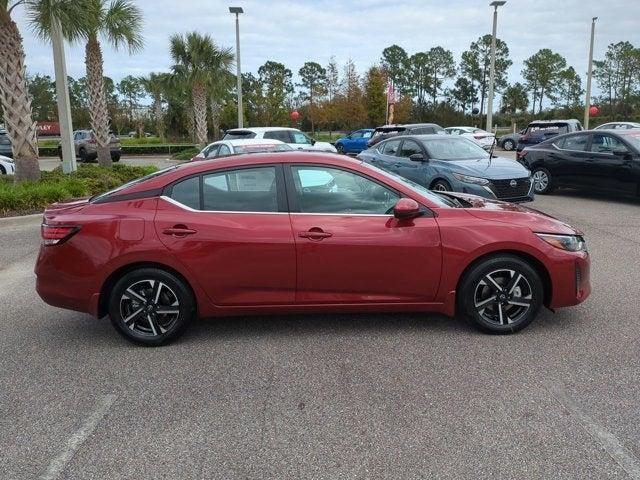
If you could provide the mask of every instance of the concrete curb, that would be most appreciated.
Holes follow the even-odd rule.
[[[15,226],[33,224],[40,223],[43,216],[42,212],[37,214],[25,215],[24,216],[6,217],[0,218],[0,228],[7,226]]]

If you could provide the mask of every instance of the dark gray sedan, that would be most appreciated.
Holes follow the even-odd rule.
[[[359,154],[357,157],[368,163],[397,174],[433,190],[463,192],[488,198],[514,202],[524,202],[533,200],[534,193],[532,180],[528,169],[516,162],[505,158],[493,157],[472,141],[460,137],[436,135],[420,135],[416,136],[404,136],[388,139]]]

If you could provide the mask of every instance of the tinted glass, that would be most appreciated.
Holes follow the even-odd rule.
[[[590,150],[593,152],[602,153],[610,153],[612,154],[614,150],[628,150],[625,144],[616,138],[612,136],[603,134],[594,134],[592,139],[591,148]]]
[[[576,135],[574,136],[569,136],[559,140],[557,146],[560,148],[567,150],[581,151],[585,151],[586,149],[588,137],[587,135]]]
[[[362,131],[352,132],[351,137],[352,139],[361,138],[363,137],[363,133]]]
[[[569,128],[567,124],[531,124],[527,129],[527,133],[554,134],[561,134],[569,132]]]
[[[276,175],[274,167],[258,167],[260,168],[242,169],[211,174],[203,176],[203,210],[226,211],[278,212],[276,185]]]
[[[249,131],[245,130],[242,130],[238,131],[230,131],[224,134],[223,140],[244,139],[249,139],[254,138],[256,137],[256,133]]]
[[[197,175],[196,177],[192,177],[176,184],[172,187],[171,198],[180,203],[188,207],[195,209],[200,209],[199,178]]]
[[[631,143],[634,148],[635,146],[636,154],[640,149],[640,129],[634,129],[624,137],[627,142]]]
[[[459,136],[444,136],[441,138],[433,138],[423,141],[423,144],[427,150],[431,158],[442,160],[468,160],[475,159],[486,158],[490,155],[474,142]]]
[[[249,153],[270,152],[291,151],[294,149],[286,144],[248,144],[246,145],[239,145],[234,147],[235,153]]]
[[[279,140],[285,143],[292,143],[291,138],[289,134],[289,131],[285,130],[278,130],[276,131],[269,131],[264,133],[263,138],[268,139],[272,139]]]
[[[395,156],[397,152],[401,142],[401,140],[390,140],[385,143],[382,147],[382,153],[386,155],[388,155]]]
[[[422,154],[422,150],[418,144],[414,141],[409,140],[405,140],[402,145],[399,155],[400,157],[409,158],[413,154]]]
[[[212,158],[216,156],[219,148],[219,145],[213,145],[209,147],[203,152],[205,157],[206,158]]]
[[[300,211],[304,213],[364,214],[390,214],[399,197],[397,193],[367,178],[349,171],[327,167],[303,166],[293,166],[292,170],[294,182],[300,205]]]
[[[364,132],[362,136],[364,137],[362,138],[371,138],[373,133],[374,132],[367,131],[369,132]]]
[[[218,151],[218,155],[216,156],[230,155],[231,153],[229,147],[223,144],[224,145],[220,145],[220,147]]]
[[[292,143],[299,144],[304,144],[311,145],[312,143],[311,139],[301,132],[295,131],[290,131],[291,135],[293,139]]]

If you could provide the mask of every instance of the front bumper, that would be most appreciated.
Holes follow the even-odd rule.
[[[552,260],[553,264],[549,271],[551,278],[552,289],[549,304],[549,308],[556,308],[572,306],[579,304],[586,300],[589,296],[591,292],[590,273],[590,257],[588,253],[584,252],[566,252],[559,250]]]
[[[517,179],[495,180],[490,180],[490,185],[479,185],[462,182],[456,179],[452,184],[453,190],[457,192],[466,193],[476,195],[493,200],[498,200],[513,203],[520,203],[534,201],[534,184],[531,178],[515,178]],[[516,180],[516,186],[512,187],[509,182]]]

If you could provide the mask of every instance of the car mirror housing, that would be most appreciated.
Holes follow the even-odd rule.
[[[414,153],[409,156],[409,159],[412,161],[421,162],[426,161],[426,159],[422,153]]]
[[[617,148],[612,151],[613,155],[622,157],[626,156],[629,152],[627,149],[623,148]]]
[[[421,215],[420,205],[414,200],[409,198],[400,198],[394,207],[393,213],[395,218],[400,219],[411,219],[417,217]]]

